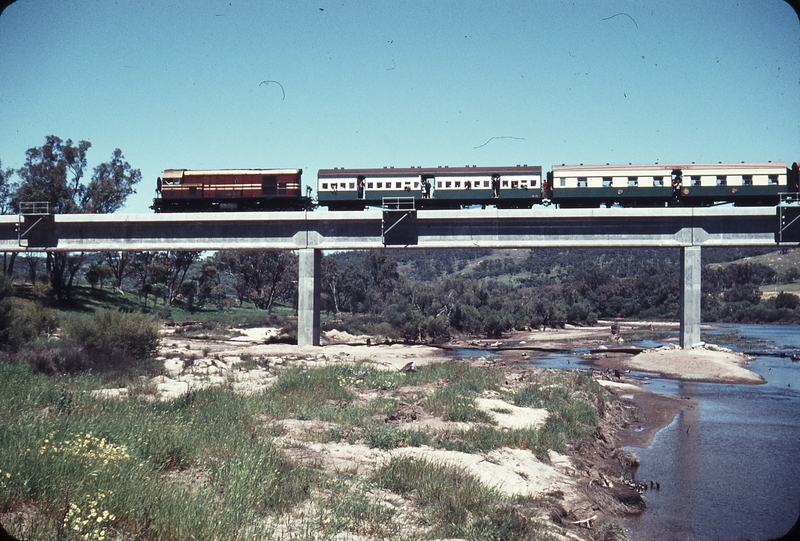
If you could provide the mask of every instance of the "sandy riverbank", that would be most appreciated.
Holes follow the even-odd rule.
[[[670,379],[716,383],[759,384],[766,382],[761,376],[747,369],[746,365],[751,359],[745,355],[711,346],[685,350],[678,348],[661,348],[644,351],[634,356],[628,355],[601,355],[594,361],[597,366],[621,370],[633,370],[654,373]]]
[[[529,450],[499,449],[486,453],[464,453],[425,446],[378,450],[357,442],[319,443],[309,436],[331,428],[326,422],[299,420],[283,420],[285,432],[279,441],[292,461],[315,463],[331,471],[354,472],[365,477],[390,456],[413,456],[460,467],[497,490],[514,497],[547,498],[552,502],[547,518],[564,539],[591,539],[596,527],[622,516],[643,511],[643,502],[634,485],[636,456],[623,447],[647,447],[660,429],[668,425],[678,412],[697,406],[693,400],[654,394],[625,379],[625,370],[645,371],[700,381],[741,382],[756,383],[755,374],[745,369],[746,359],[725,351],[664,349],[649,351],[636,355],[595,349],[608,341],[608,326],[518,333],[502,340],[455,342],[447,347],[478,347],[496,351],[497,355],[467,360],[471,364],[502,370],[508,390],[521,388],[542,369],[527,361],[551,348],[557,351],[581,346],[593,349],[594,377],[616,400],[605,403],[594,438],[579,449],[564,455],[552,452],[544,461],[536,458]],[[212,385],[226,385],[240,392],[257,392],[273,383],[283,367],[365,362],[384,370],[399,370],[412,362],[417,367],[454,358],[446,347],[381,343],[379,339],[333,331],[323,334],[323,346],[305,347],[280,343],[267,343],[275,329],[241,329],[240,335],[228,340],[189,339],[167,332],[162,344],[166,372],[154,379],[155,396],[163,400],[182,395],[189,390]],[[518,407],[491,393],[478,398],[475,406],[490,414],[497,426],[512,429],[541,426],[549,414],[543,409]],[[437,434],[474,428],[468,423],[449,423],[428,413],[411,396],[391,396],[401,402],[400,413],[385,421],[402,429],[422,430]],[[104,391],[107,396],[125,396],[126,389]]]

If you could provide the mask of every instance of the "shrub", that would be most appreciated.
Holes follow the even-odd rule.
[[[114,310],[100,309],[92,316],[75,316],[69,319],[64,323],[62,331],[63,337],[68,340],[81,345],[89,349],[107,352],[121,351],[136,359],[143,359],[152,355],[159,345],[160,335],[158,322],[153,317],[138,313],[125,313]]]
[[[32,303],[27,303],[22,308],[13,310],[13,318],[10,323],[6,337],[7,343],[12,350],[16,350],[44,336],[52,335],[56,331],[58,324],[58,317],[55,311]]]
[[[40,373],[49,375],[68,374],[75,373],[86,370],[90,364],[84,350],[75,344],[62,341],[54,341],[37,344],[22,350],[15,355],[16,362],[28,365],[34,373]]]

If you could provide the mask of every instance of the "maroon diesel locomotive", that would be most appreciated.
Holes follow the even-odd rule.
[[[157,192],[159,196],[154,201],[152,208],[157,212],[247,211],[263,210],[268,211],[307,210],[312,208],[310,196],[303,196],[301,184],[302,169],[260,169],[204,170],[168,169],[163,172],[157,183]]]

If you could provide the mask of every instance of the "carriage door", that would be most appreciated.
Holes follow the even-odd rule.
[[[262,177],[262,196],[275,196],[277,193],[277,176],[273,175],[266,175]]]

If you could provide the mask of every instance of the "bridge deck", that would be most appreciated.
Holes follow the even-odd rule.
[[[565,210],[550,208],[527,210],[500,210],[416,211],[411,219],[402,222],[392,229],[394,236],[383,239],[383,213],[379,211],[345,212],[221,213],[79,215],[57,215],[31,229],[23,244],[19,238],[20,219],[16,216],[0,216],[0,251],[99,251],[259,249],[295,250],[307,248],[327,250],[392,248],[470,248],[609,247],[765,246],[775,245],[778,218],[774,207],[745,208],[717,207],[713,208],[601,209]]]

